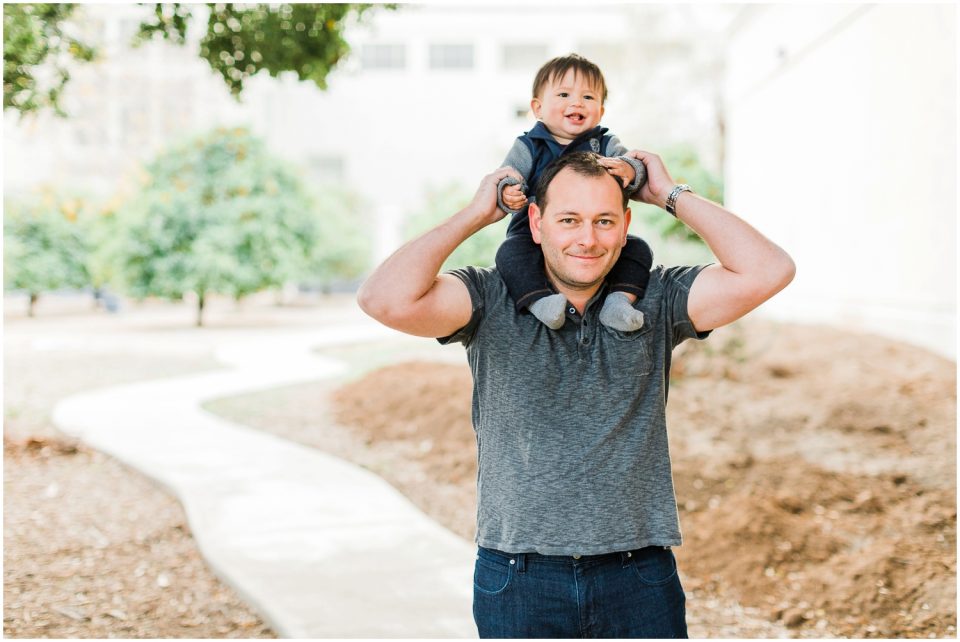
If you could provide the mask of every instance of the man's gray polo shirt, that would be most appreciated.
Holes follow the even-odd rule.
[[[451,272],[467,285],[473,304],[473,315],[468,325],[440,343],[463,342],[474,379],[472,414],[479,454],[477,544],[510,553],[531,552],[559,555],[585,555],[630,550],[652,545],[671,546],[682,544],[666,432],[665,413],[672,348],[687,338],[705,338],[709,333],[696,333],[686,311],[689,288],[702,267],[656,267],[652,272],[646,295],[636,306],[646,315],[643,328],[630,334],[611,330],[597,321],[605,289],[587,304],[582,319],[572,307],[564,327],[553,332],[529,314],[518,314],[496,269],[471,267]]]

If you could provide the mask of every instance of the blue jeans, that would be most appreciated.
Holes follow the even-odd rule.
[[[480,547],[475,564],[473,613],[480,638],[686,638],[685,596],[679,580],[675,558],[670,548],[655,546],[633,551],[580,557],[539,555],[535,553],[511,554]]]

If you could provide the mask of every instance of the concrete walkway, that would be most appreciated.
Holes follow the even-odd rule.
[[[343,370],[344,364],[309,353],[315,347],[399,336],[394,332],[368,322],[309,331],[266,330],[245,332],[221,342],[216,356],[231,369],[108,388],[67,398],[55,407],[52,418],[59,428],[162,483],[181,500],[199,548],[215,571],[260,612],[280,636],[358,638],[399,637],[477,637],[470,610],[474,546],[435,523],[386,482],[362,469],[320,452],[213,416],[199,407],[210,399],[332,377]]]

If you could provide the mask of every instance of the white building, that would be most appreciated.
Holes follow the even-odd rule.
[[[471,191],[481,177],[499,165],[516,137],[535,123],[528,112],[532,79],[538,67],[550,57],[576,51],[602,65],[610,90],[604,122],[629,147],[652,149],[680,140],[698,143],[707,161],[719,169],[719,35],[734,14],[734,8],[712,5],[491,6],[404,5],[397,11],[376,10],[347,33],[354,54],[330,75],[326,93],[292,75],[275,80],[264,74],[250,81],[241,105],[230,98],[222,81],[190,50],[160,42],[132,51],[127,44],[146,9],[133,5],[84,5],[78,21],[86,38],[103,45],[103,61],[76,67],[65,105],[72,118],[62,121],[46,116],[21,122],[7,114],[5,132],[5,185],[9,194],[39,183],[109,195],[142,162],[177,137],[221,125],[249,125],[274,151],[304,166],[312,183],[340,182],[363,193],[375,215],[380,258],[400,244],[399,221],[422,206],[426,188],[458,182]]]
[[[727,205],[747,216],[791,253],[798,265],[797,277],[787,290],[763,307],[766,312],[785,318],[829,323],[903,339],[956,358],[957,76],[956,8],[955,4],[751,5],[731,31],[727,60],[726,111],[728,121],[726,175]]]

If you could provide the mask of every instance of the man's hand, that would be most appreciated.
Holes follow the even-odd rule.
[[[699,331],[710,330],[731,323],[757,307],[781,290],[793,279],[796,268],[794,262],[786,252],[733,213],[719,205],[690,192],[686,192],[677,211],[677,218],[700,236],[719,261],[704,268],[697,276],[689,290],[687,311],[694,328]],[[639,197],[642,202],[665,208],[666,198],[676,185],[659,156],[649,152],[634,150],[625,155],[642,161],[647,173],[647,183],[640,189]]]
[[[521,210],[527,203],[527,197],[522,191],[519,185],[508,185],[501,193],[503,203],[512,210],[517,211]]]
[[[477,220],[479,224],[478,229],[499,221],[507,214],[499,208],[497,201],[498,188],[501,180],[509,176],[517,179],[522,182],[522,177],[517,170],[511,167],[501,167],[485,177],[481,182],[471,202],[464,210]],[[505,195],[509,188],[504,188]]]
[[[631,184],[636,177],[636,173],[633,167],[628,163],[618,158],[608,157],[601,157],[598,162],[606,168],[609,173],[620,180],[622,188],[625,188]]]
[[[666,198],[675,186],[675,182],[669,174],[660,157],[654,153],[637,150],[632,150],[625,155],[639,160],[643,163],[647,173],[647,180],[637,195],[640,201],[660,207],[665,209]]]
[[[508,176],[521,177],[512,167],[502,167],[483,178],[472,200],[466,207],[422,235],[405,244],[376,268],[360,288],[357,299],[362,310],[381,323],[405,333],[427,337],[447,336],[467,324],[473,314],[470,294],[463,282],[451,274],[439,274],[442,264],[459,245],[477,231],[504,218],[505,212],[498,207],[497,196],[500,181]]]

